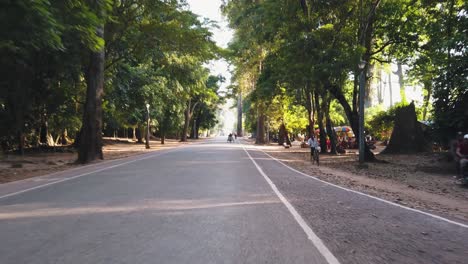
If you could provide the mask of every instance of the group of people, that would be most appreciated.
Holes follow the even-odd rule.
[[[230,133],[228,136],[228,142],[232,143],[231,142],[233,141],[233,136],[235,140],[236,138],[237,140],[237,134],[235,133]]]
[[[456,140],[451,147],[455,150],[455,160],[457,163],[457,178],[460,179],[464,177],[467,172],[468,161],[468,134],[463,135],[462,131],[457,133],[457,138]]]

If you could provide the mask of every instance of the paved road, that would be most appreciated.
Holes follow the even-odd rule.
[[[306,177],[291,170],[259,151],[249,148],[247,153],[240,144],[230,144],[218,139],[198,144],[90,166],[67,172],[0,186],[0,263],[207,263],[448,263],[468,263],[468,228],[401,208],[367,197],[331,186]]]

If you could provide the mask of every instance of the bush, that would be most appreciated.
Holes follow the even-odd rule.
[[[398,109],[404,107],[408,105],[408,103],[399,102],[401,103],[396,104],[387,110],[379,109],[373,111],[369,111],[368,117],[365,124],[365,129],[367,133],[373,135],[376,139],[381,140],[389,140],[394,126],[394,122],[397,110]]]

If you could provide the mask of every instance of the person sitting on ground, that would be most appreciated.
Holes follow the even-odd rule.
[[[468,134],[465,134],[463,138],[464,138],[462,143],[457,145],[456,153],[459,158],[459,165],[458,178],[464,177],[464,172],[465,174],[466,167],[468,164]]]
[[[319,144],[317,140],[314,136],[315,135],[311,135],[309,139],[308,140],[308,144],[311,149],[311,155],[312,157],[315,149],[315,148],[319,146]]]

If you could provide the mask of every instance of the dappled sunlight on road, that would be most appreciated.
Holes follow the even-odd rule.
[[[87,206],[79,206],[67,208],[48,206],[44,203],[38,204],[18,205],[6,206],[3,208],[0,207],[0,221],[5,220],[12,220],[16,219],[69,216],[114,213],[126,214],[131,213],[152,213],[171,214],[183,213],[183,211],[209,209],[222,208],[237,207],[254,206],[279,203],[279,200],[271,196],[253,196],[251,195],[248,200],[236,201],[219,201],[219,199],[182,200],[156,200],[152,199],[140,200],[131,204],[124,204],[115,206],[111,206],[103,204],[99,204]]]

